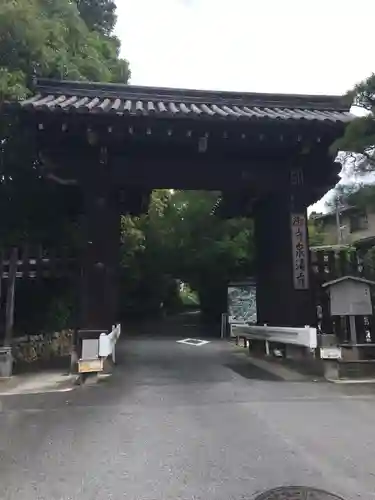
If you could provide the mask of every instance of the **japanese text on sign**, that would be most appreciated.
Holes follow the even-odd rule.
[[[296,289],[304,290],[309,288],[308,259],[307,233],[306,226],[306,217],[302,214],[292,214],[291,217],[292,245],[293,271],[294,287]]]

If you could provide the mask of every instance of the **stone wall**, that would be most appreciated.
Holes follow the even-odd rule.
[[[15,365],[20,364],[30,364],[36,362],[47,362],[70,356],[73,337],[73,330],[62,330],[64,331],[47,334],[42,334],[17,338],[13,339],[13,356]]]

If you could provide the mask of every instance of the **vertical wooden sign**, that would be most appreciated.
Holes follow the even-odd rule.
[[[309,287],[308,250],[307,241],[307,226],[306,215],[299,213],[292,213],[291,216],[292,248],[293,276],[294,288],[300,290],[307,290]]]

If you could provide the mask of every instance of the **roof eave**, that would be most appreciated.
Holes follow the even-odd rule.
[[[223,123],[226,127],[232,125],[238,127],[239,123],[243,126],[266,125],[293,127],[297,125],[309,129],[313,127],[319,135],[321,130],[336,130],[336,133],[343,131],[348,122],[337,120],[321,120],[317,119],[291,118],[287,119],[273,118],[268,116],[262,117],[232,117],[212,116],[205,114],[200,115],[192,113],[186,114],[158,113],[152,114],[135,113],[91,110],[86,108],[77,110],[68,109],[66,110],[58,107],[51,109],[46,106],[35,107],[31,105],[22,106],[22,102],[5,102],[0,107],[0,112],[11,115],[16,113],[24,115],[64,117],[75,116],[90,117],[90,119],[99,120],[105,118],[110,119],[143,120],[141,119],[156,120],[159,122],[173,120],[188,123]]]
[[[78,81],[41,79],[36,82],[35,91],[45,93],[54,93],[61,96],[66,93],[70,95],[89,95],[125,98],[134,98],[155,100],[159,98],[168,101],[179,100],[210,103],[211,102],[218,103],[226,102],[265,107],[291,107],[343,112],[349,112],[350,105],[345,102],[345,96],[335,95],[284,94],[280,93],[256,93],[228,91],[206,90],[130,85],[126,84],[105,83]]]
[[[350,276],[347,276],[341,277],[323,284],[322,285],[323,288],[327,288],[330,286],[332,286],[342,282],[350,280],[361,283],[367,284],[373,286],[375,285],[375,282],[364,278],[348,275]]]

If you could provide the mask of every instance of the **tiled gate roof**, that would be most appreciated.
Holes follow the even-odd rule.
[[[204,119],[257,121],[262,120],[294,121],[298,120],[337,123],[345,123],[353,118],[340,96],[320,96],[277,94],[268,94],[204,91],[108,84],[46,80],[40,80],[32,97],[17,104],[23,109],[37,111],[79,113],[105,113],[126,116],[140,115],[145,116]]]

